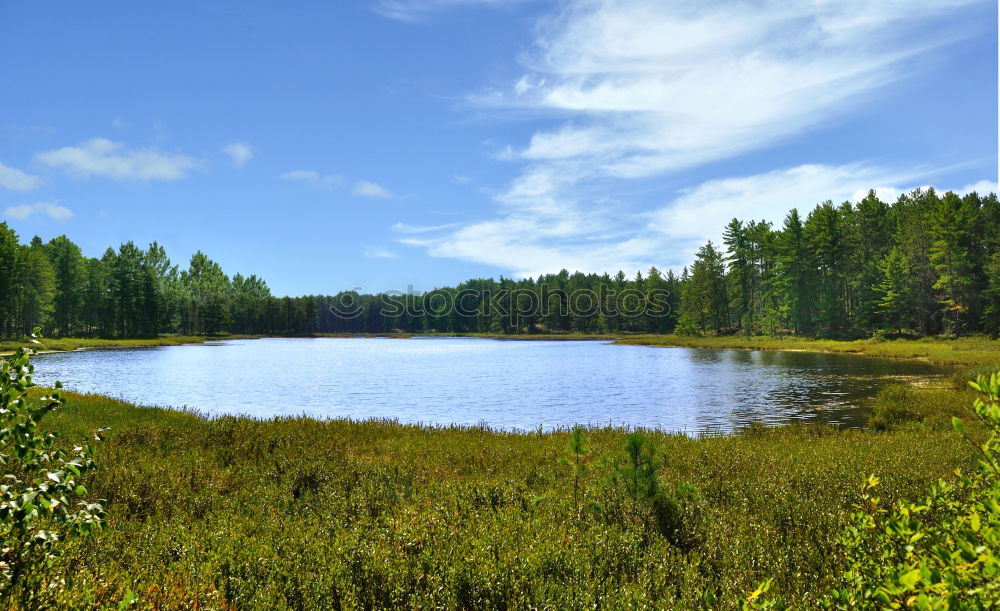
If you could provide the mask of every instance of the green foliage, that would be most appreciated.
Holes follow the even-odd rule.
[[[357,422],[289,417],[263,421],[238,417],[207,419],[194,413],[137,407],[103,397],[68,394],[69,401],[41,424],[70,438],[109,423],[108,441],[97,446],[99,469],[87,476],[92,494],[107,499],[109,530],[63,542],[64,553],[38,576],[51,584],[70,574],[74,581],[45,590],[49,608],[115,608],[134,597],[137,608],[270,609],[390,608],[733,608],[766,577],[775,579],[765,597],[779,598],[791,608],[817,608],[820,595],[837,586],[843,558],[835,543],[856,499],[857,472],[886,471],[879,489],[886,502],[915,497],[938,479],[975,464],[975,455],[949,431],[902,428],[885,434],[811,426],[774,427],[753,436],[693,438],[647,430],[638,461],[655,442],[656,488],[684,505],[688,482],[699,490],[694,503],[709,519],[681,521],[696,526],[701,540],[687,551],[660,529],[651,503],[634,510],[624,487],[597,476],[632,463],[623,431],[594,427],[581,434],[588,474],[579,479],[579,515],[569,465],[557,464],[572,441],[572,431],[514,434],[480,428],[406,426],[390,421]],[[966,395],[949,389],[938,396],[949,407],[966,402]]]
[[[893,248],[883,260],[880,266],[880,274],[881,278],[876,291],[879,295],[878,310],[889,327],[899,330],[910,326],[909,316],[911,300],[909,281],[910,273],[906,258],[898,248]]]
[[[689,552],[701,543],[707,517],[704,507],[704,501],[697,486],[683,481],[671,490],[661,482],[659,473],[663,465],[656,456],[656,445],[644,432],[636,431],[627,436],[623,447],[624,455],[622,460],[611,463],[610,482],[624,497],[626,502],[623,514],[646,525],[649,530],[657,532],[677,548]]]
[[[4,479],[0,487],[0,597],[10,600],[14,596],[26,605],[37,592],[40,567],[50,564],[60,551],[59,544],[69,537],[85,535],[102,528],[104,524],[104,507],[99,503],[89,503],[83,500],[89,493],[82,482],[85,474],[94,468],[92,444],[85,444],[68,450],[55,446],[57,434],[40,429],[41,420],[66,402],[58,390],[33,399],[28,396],[33,368],[30,362],[31,350],[22,348],[0,364],[0,461],[3,465]]]
[[[886,510],[873,492],[879,482],[875,476],[867,477],[861,491],[861,500],[842,539],[850,563],[842,587],[833,591],[830,603],[839,609],[872,606],[891,608],[914,607],[919,609],[996,608],[1000,603],[1000,372],[981,377],[969,384],[981,394],[973,402],[973,414],[988,433],[984,442],[976,444],[981,454],[979,469],[970,474],[957,473],[957,483],[950,484],[940,480],[920,503],[899,503]],[[966,425],[956,417],[953,425],[958,432],[965,434]]]
[[[162,333],[209,335],[228,333],[276,335],[418,333],[563,334],[613,333],[697,334],[786,335],[848,339],[867,337],[881,328],[914,335],[1000,333],[1000,206],[995,195],[937,193],[931,188],[902,195],[892,204],[880,201],[873,191],[858,203],[825,201],[803,215],[792,209],[779,229],[764,221],[733,219],[724,230],[725,251],[708,242],[681,276],[654,268],[631,276],[561,271],[529,279],[474,279],[424,294],[361,294],[346,290],[335,295],[273,296],[264,281],[256,276],[230,275],[199,250],[184,269],[171,263],[163,247],[154,242],[143,250],[130,241],[107,250],[101,258],[88,258],[64,235],[44,244],[37,238],[24,245],[6,223],[0,223],[0,339],[24,337],[39,321],[60,337],[153,338]],[[619,296],[627,294],[635,307],[658,306],[635,315],[616,310]],[[464,313],[439,307],[460,300]],[[493,299],[503,293],[510,298],[501,310]]]
[[[875,398],[873,411],[868,425],[877,430],[886,430],[892,426],[912,422],[918,422],[923,420],[923,415],[917,408],[917,397],[920,391],[907,384],[888,384],[880,389]]]
[[[587,473],[587,452],[585,446],[586,437],[584,428],[578,425],[572,428],[570,439],[566,447],[564,455],[560,459],[562,463],[570,466],[572,471],[573,483],[573,491],[574,509],[578,517],[580,510],[579,500],[581,484],[581,478]]]
[[[657,472],[660,466],[655,455],[655,446],[642,431],[637,431],[627,435],[623,449],[625,454],[624,461],[613,465],[611,476],[612,482],[620,486],[624,490],[626,497],[635,510],[639,510],[653,501],[659,492],[659,480]]]

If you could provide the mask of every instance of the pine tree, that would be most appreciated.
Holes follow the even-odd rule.
[[[55,296],[53,321],[54,329],[49,331],[49,335],[71,336],[82,331],[82,311],[84,303],[84,289],[86,285],[86,273],[87,269],[81,249],[64,235],[53,239],[45,246],[55,273]]]
[[[797,334],[810,334],[812,329],[810,309],[811,269],[811,256],[807,248],[803,225],[797,209],[792,209],[785,219],[783,226],[776,239],[776,273],[775,288],[780,316]]]
[[[934,238],[929,254],[930,259],[938,276],[933,288],[942,291],[941,302],[952,333],[959,333],[964,330],[965,322],[964,314],[968,310],[972,281],[970,253],[968,247],[968,235],[973,219],[972,213],[958,196],[950,192],[936,201],[930,216],[930,225]]]
[[[909,326],[910,316],[909,270],[907,259],[898,248],[893,248],[883,260],[879,268],[882,279],[878,285],[878,312],[883,318],[888,327],[901,330]]]

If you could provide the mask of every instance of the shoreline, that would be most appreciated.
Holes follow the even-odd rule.
[[[416,337],[458,337],[512,341],[607,341],[617,345],[660,347],[721,349],[849,354],[877,358],[913,360],[923,360],[938,366],[953,368],[1000,365],[1000,341],[978,336],[955,338],[923,338],[915,340],[831,340],[790,337],[779,338],[764,336],[746,338],[741,336],[709,336],[705,337],[644,334],[582,334],[578,333],[509,335],[482,333],[430,333],[333,334],[317,334],[300,337],[304,339],[327,338],[367,338],[410,339]],[[193,344],[242,339],[287,338],[282,336],[233,334],[216,336],[167,336],[156,338],[124,339],[100,339],[70,338],[43,340],[36,353],[46,353],[125,348],[141,348]],[[9,355],[19,346],[28,345],[18,342],[0,342],[0,357]]]

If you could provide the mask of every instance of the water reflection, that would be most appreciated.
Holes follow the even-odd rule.
[[[317,339],[241,340],[200,345],[39,355],[37,381],[44,384],[59,379],[71,390],[102,393],[142,404],[194,408],[213,415],[241,413],[259,417],[306,414],[317,417],[384,418],[435,424],[485,424],[506,430],[563,427],[577,424],[656,427],[674,431],[732,430],[757,420],[772,424],[801,420],[857,426],[862,422],[857,407],[887,382],[907,376],[935,374],[935,368],[923,362],[878,360],[855,356],[798,352],[767,352],[607,345],[603,342],[497,341],[465,338],[369,339]]]

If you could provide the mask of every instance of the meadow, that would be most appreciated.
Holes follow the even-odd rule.
[[[665,511],[638,503],[628,480],[627,432],[607,429],[587,430],[578,453],[567,448],[572,433],[512,434],[481,428],[427,428],[382,421],[356,422],[291,418],[263,421],[234,417],[208,420],[195,413],[140,407],[103,397],[66,394],[68,402],[44,422],[63,433],[63,444],[88,437],[99,427],[111,427],[95,454],[98,469],[89,475],[90,498],[105,499],[108,528],[87,537],[70,540],[52,566],[34,574],[19,590],[23,608],[205,608],[209,609],[450,608],[732,608],[767,577],[775,580],[770,594],[797,608],[813,607],[837,580],[845,557],[836,540],[856,502],[864,474],[878,474],[883,502],[917,497],[932,483],[974,463],[974,451],[950,428],[950,415],[967,413],[971,392],[949,387],[917,389],[899,386],[877,398],[873,409],[893,420],[881,431],[840,430],[822,426],[751,427],[733,436],[696,438],[646,431],[646,446],[655,445],[654,470],[661,489],[676,502]]]

